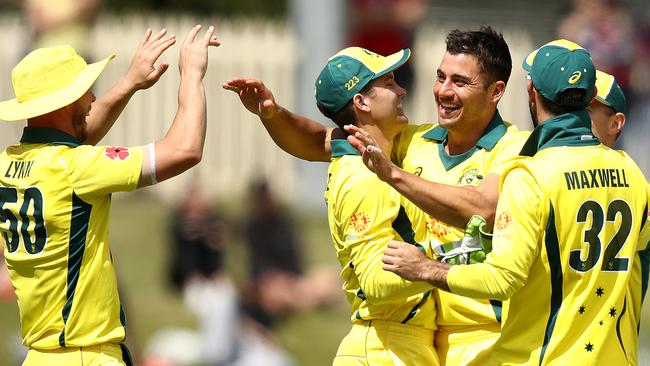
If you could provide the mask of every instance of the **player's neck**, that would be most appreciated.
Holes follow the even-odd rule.
[[[27,123],[28,127],[43,127],[56,129],[66,133],[77,138],[77,133],[74,128],[72,123],[72,119],[69,109],[63,108],[46,114],[28,119]]]
[[[464,131],[458,131],[448,130],[448,135],[447,140],[445,143],[445,150],[447,154],[452,155],[457,155],[462,154],[468,151],[474,147],[482,136],[483,130],[474,128]]]
[[[393,142],[396,134],[388,133],[384,131],[375,124],[362,124],[360,123],[359,127],[363,128],[377,144],[377,145],[386,155],[390,157],[392,152]]]

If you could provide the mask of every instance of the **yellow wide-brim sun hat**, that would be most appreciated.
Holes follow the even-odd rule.
[[[12,82],[16,98],[0,102],[0,120],[11,121],[24,120],[51,112],[71,104],[83,96],[91,87],[103,71],[109,61],[115,57],[114,53],[97,63],[87,64],[71,46],[58,46],[37,49],[33,51],[23,58],[12,70]]]

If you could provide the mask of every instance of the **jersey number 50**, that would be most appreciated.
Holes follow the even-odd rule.
[[[1,230],[9,252],[15,252],[18,248],[21,236],[27,253],[34,254],[41,252],[44,248],[47,239],[47,235],[43,217],[43,196],[39,189],[35,187],[29,187],[25,189],[22,199],[22,203],[18,211],[19,218],[12,211],[5,207],[6,204],[18,204],[18,189],[9,187],[0,187],[0,222],[4,224],[9,223],[8,230]],[[31,216],[29,213],[31,207]]]
[[[583,203],[580,207],[577,214],[577,223],[586,223],[590,212],[592,216],[592,222],[591,227],[584,231],[584,240],[589,246],[586,260],[582,260],[582,249],[571,251],[569,265],[575,270],[579,272],[585,272],[591,270],[600,258],[602,246],[600,235],[604,225],[605,215],[603,208],[597,201],[589,200]],[[606,219],[609,222],[615,222],[618,215],[620,214],[621,219],[619,228],[609,242],[606,247],[602,264],[601,270],[606,271],[627,271],[629,266],[629,258],[621,258],[617,256],[626,242],[631,231],[632,225],[632,214],[631,209],[625,201],[621,200],[614,200],[607,206]]]

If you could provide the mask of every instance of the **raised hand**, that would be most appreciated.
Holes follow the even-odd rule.
[[[344,130],[350,134],[347,138],[351,145],[357,149],[362,155],[363,161],[367,168],[375,173],[381,181],[387,181],[391,176],[392,170],[396,168],[393,163],[389,160],[378,146],[376,142],[362,129],[353,125],[345,125]]]
[[[277,110],[277,105],[271,91],[259,80],[246,78],[234,78],[227,81],[223,84],[223,88],[232,91],[238,95],[242,104],[251,112],[257,115],[261,118],[271,118]]]
[[[156,83],[168,68],[169,64],[163,62],[156,65],[156,63],[164,51],[173,45],[176,41],[175,35],[167,35],[167,30],[163,29],[156,34],[152,36],[152,29],[147,29],[144,36],[139,44],[131,61],[131,63],[125,77],[134,90],[147,89]]]
[[[220,43],[214,34],[214,27],[210,26],[203,37],[196,38],[202,27],[201,25],[195,25],[189,32],[181,47],[179,58],[179,70],[181,75],[181,79],[187,76],[198,76],[201,80],[205,75],[208,63],[208,46],[218,47]]]

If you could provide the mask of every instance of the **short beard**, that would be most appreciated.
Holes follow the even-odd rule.
[[[80,113],[73,116],[73,126],[77,136],[76,137],[78,141],[83,143],[87,138],[86,123],[86,115]]]

